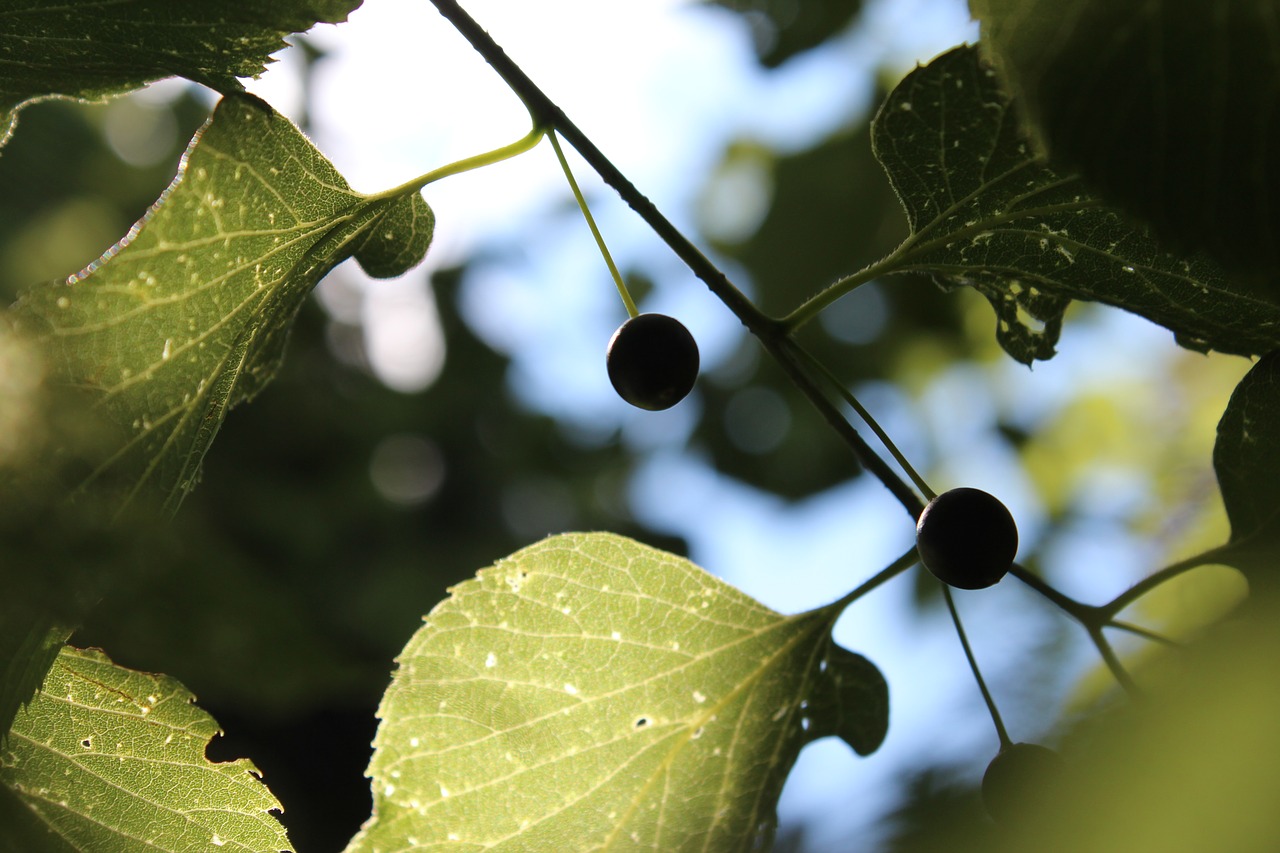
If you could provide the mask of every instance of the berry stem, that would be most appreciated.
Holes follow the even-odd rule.
[[[794,384],[816,409],[824,420],[848,445],[861,465],[878,479],[901,504],[914,522],[924,510],[925,503],[909,484],[898,475],[889,464],[876,453],[810,375],[804,354],[795,340],[784,335],[770,334],[754,331],[757,337]]]
[[[817,370],[874,433],[889,453],[925,497],[926,502],[932,500],[936,494],[914,468],[885,431],[871,414],[860,402],[848,387],[835,376],[833,372],[800,345],[794,344],[796,351],[800,353],[813,369]]]
[[[521,100],[540,125],[554,130],[579,152],[586,162],[642,219],[739,319],[758,335],[763,328],[773,323],[740,291],[642,194],[568,117],[561,108],[546,95],[474,19],[454,0],[430,0],[437,10],[472,46],[491,66]]]
[[[627,310],[628,316],[633,318],[638,316],[638,310],[605,243],[601,233],[592,215],[560,145],[556,134],[554,129],[547,134],[578,205],[584,216]]]
[[[1012,743],[993,698],[985,682],[969,643],[949,587],[946,583],[940,583],[944,597],[965,655],[990,714],[1000,743],[1000,750],[1008,749]]]

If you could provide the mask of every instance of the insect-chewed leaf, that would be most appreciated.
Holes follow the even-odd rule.
[[[1217,265],[1203,256],[1182,258],[1165,252],[1148,233],[1090,195],[1078,178],[1059,174],[1044,163],[1027,140],[1014,102],[1001,91],[994,72],[981,62],[976,48],[961,46],[909,74],[887,99],[873,122],[873,146],[905,208],[912,234],[898,253],[897,269],[933,272],[943,283],[973,286],[992,303],[998,317],[997,338],[1010,355],[1025,363],[1052,356],[1066,307],[1071,300],[1094,300],[1126,309],[1172,330],[1185,347],[1247,355],[1262,354],[1280,345],[1280,304],[1229,279]]]
[[[1258,563],[1256,557],[1261,556],[1263,565],[1274,566],[1280,556],[1280,458],[1275,450],[1280,444],[1280,352],[1269,354],[1258,361],[1235,389],[1218,427],[1213,459],[1225,508],[1231,524],[1231,541],[1235,555],[1245,561],[1238,566],[1257,580],[1257,575],[1249,570]]]
[[[125,92],[166,77],[181,76],[228,93],[240,89],[236,77],[255,77],[263,72],[271,54],[285,48],[285,35],[306,30],[318,22],[339,23],[360,4],[360,0],[280,0],[249,2],[242,0],[202,0],[198,3],[157,0],[80,0],[70,7],[64,0],[11,0],[0,7],[0,135],[0,146],[8,139],[23,104],[49,97],[95,99]]]
[[[454,588],[407,645],[379,710],[381,721],[371,766],[375,812],[348,852],[437,849],[706,851],[755,849],[773,836],[778,795],[801,747],[815,737],[838,733],[865,754],[878,746],[887,726],[887,695],[883,678],[867,661],[835,647],[829,634],[839,608],[830,607],[795,616],[777,614],[681,558],[609,534],[568,534],[548,539],[508,557]]]
[[[423,258],[432,237],[433,213],[416,191],[369,196],[355,193],[292,123],[252,96],[228,96],[194,140],[172,185],[127,238],[69,282],[33,288],[13,309],[17,326],[44,342],[52,380],[90,392],[95,409],[119,429],[80,486],[99,483],[125,503],[146,487],[172,510],[198,478],[201,461],[229,408],[254,396],[275,374],[293,318],[310,290],[335,264],[353,255],[377,276],[403,274]]]
[[[99,652],[63,648],[32,704],[19,713],[0,755],[0,849],[37,852],[162,851],[223,850],[258,853],[291,849],[283,827],[270,812],[282,809],[247,760],[213,764],[204,756],[207,743],[218,730],[215,721],[192,703],[192,695],[171,678],[132,671],[115,665]]]

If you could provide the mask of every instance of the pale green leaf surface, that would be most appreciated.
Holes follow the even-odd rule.
[[[274,376],[294,317],[312,287],[339,262],[353,255],[376,276],[401,274],[420,261],[430,244],[434,215],[418,193],[411,191],[369,197],[355,192],[291,122],[254,97],[239,95],[225,98],[189,148],[176,181],[125,240],[76,277],[30,290],[14,309],[20,326],[44,341],[54,380],[88,392],[96,410],[120,430],[79,486],[104,488],[123,505],[146,488],[172,511],[197,481],[202,459],[229,408],[252,397]]]
[[[284,36],[309,29],[318,22],[341,23],[361,0],[79,0],[71,5],[63,0],[0,0],[0,146],[11,135],[18,112],[24,104],[49,97],[93,99],[119,94],[166,77],[181,76],[227,93],[239,89],[236,77],[256,77],[264,70],[271,54],[285,47]]]
[[[1147,233],[1092,197],[1077,178],[1058,174],[1042,162],[1026,139],[1014,105],[1000,89],[993,71],[981,63],[977,48],[961,46],[910,73],[884,103],[873,124],[873,146],[905,208],[912,234],[896,254],[895,269],[934,272],[944,283],[973,286],[991,302],[997,313],[997,338],[1010,355],[1025,363],[1052,356],[1065,309],[1071,300],[1095,300],[1126,309],[1172,330],[1185,347],[1247,355],[1264,353],[1280,345],[1280,306],[1231,282],[1215,264],[1203,257],[1180,258],[1163,251]]]
[[[876,748],[887,729],[887,687],[875,667],[830,642],[836,606],[790,617],[775,613],[684,559],[605,533],[555,536],[500,561],[452,590],[407,645],[379,710],[381,721],[370,766],[375,813],[348,849],[352,853],[452,849],[519,851],[573,850],[732,851],[767,847],[775,827],[777,797],[802,745],[824,734],[851,735],[862,753]]]
[[[129,853],[133,851],[234,851],[264,853],[291,849],[282,825],[271,812],[282,809],[246,759],[213,764],[204,757],[207,744],[218,729],[214,720],[193,704],[193,696],[172,678],[133,671],[115,665],[98,651],[63,648],[35,700],[17,716],[10,737],[0,754],[0,846],[25,852],[76,851],[83,853]]]

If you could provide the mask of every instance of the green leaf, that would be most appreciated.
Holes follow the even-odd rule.
[[[51,97],[97,99],[120,94],[169,76],[182,76],[226,93],[241,89],[236,77],[255,77],[263,72],[271,54],[285,47],[283,36],[308,29],[318,22],[339,23],[360,4],[360,0],[203,0],[199,2],[174,2],[170,0],[81,0],[69,6],[64,0],[2,0],[0,10],[0,146],[10,137],[20,109],[27,103]]]
[[[19,327],[44,341],[53,380],[89,393],[95,411],[118,429],[78,488],[101,487],[122,507],[146,488],[172,511],[198,480],[201,461],[229,408],[256,395],[272,378],[280,361],[292,321],[312,287],[334,266],[353,254],[373,275],[400,275],[421,260],[430,243],[434,215],[412,189],[369,196],[356,193],[294,126],[252,95],[226,97],[187,150],[180,175],[128,237],[68,283],[33,288],[14,308]]]
[[[1090,195],[1078,178],[1058,174],[1041,160],[1024,135],[1016,107],[1001,90],[993,71],[981,63],[976,47],[960,47],[909,74],[884,103],[873,123],[873,146],[907,212],[912,234],[894,255],[894,269],[932,272],[946,284],[973,286],[992,303],[998,317],[997,338],[1008,353],[1023,363],[1052,356],[1066,307],[1071,300],[1094,300],[1126,309],[1172,330],[1184,347],[1246,355],[1262,354],[1280,345],[1280,306],[1231,280],[1204,256],[1181,258],[1165,252],[1150,235]]]
[[[607,533],[556,536],[521,551],[456,587],[408,643],[379,710],[380,724],[371,765],[375,813],[348,851],[458,848],[517,850],[753,850],[773,838],[777,797],[802,745],[816,737],[838,732],[863,753],[875,748],[887,728],[887,689],[881,675],[866,660],[834,647],[829,632],[840,608],[833,606],[791,617],[775,613],[683,559]]]
[[[193,696],[173,678],[136,672],[115,665],[100,652],[64,648],[46,679],[41,693],[16,719],[9,740],[0,755],[0,848],[36,853],[47,851],[167,851],[224,850],[265,852],[291,849],[283,828],[270,812],[282,809],[246,759],[216,764],[205,759],[204,749],[218,729],[214,720],[192,703]]]
[[[1280,94],[1280,21],[1274,0],[1201,0],[1197,2],[1117,2],[1113,0],[972,0],[971,6],[982,25],[982,44],[995,59],[1007,84],[1026,107],[1055,161],[1083,175],[1106,198],[1154,224],[1161,236],[1211,253],[1228,269],[1269,273],[1273,282],[1280,265],[1280,137],[1273,117]]]
[[[1247,572],[1257,564],[1259,557],[1267,564],[1274,566],[1280,553],[1280,455],[1275,451],[1280,445],[1280,353],[1271,353],[1258,361],[1236,388],[1219,423],[1213,459],[1222,497],[1231,526],[1231,554],[1241,569]]]
[[[20,708],[29,703],[40,687],[64,643],[71,632],[46,614],[38,612],[14,612],[13,608],[0,607],[0,653],[0,745],[4,744],[11,726]]]
[[[841,738],[860,755],[869,755],[879,747],[887,734],[888,706],[887,684],[877,668],[864,657],[832,644],[823,663],[823,672],[830,675],[815,682],[813,698],[808,702],[807,722],[811,739],[833,735]]]

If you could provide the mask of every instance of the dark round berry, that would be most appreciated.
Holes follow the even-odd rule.
[[[683,324],[668,315],[648,313],[628,319],[615,332],[609,342],[607,352],[607,370],[612,385],[623,400],[639,408],[653,411],[669,409],[690,393],[698,375],[699,355],[695,340]]]
[[[987,492],[971,488],[958,488],[936,496],[925,508],[917,521],[917,547],[921,561],[932,574],[951,586],[964,589],[982,589],[997,583],[1010,569],[1018,547],[1018,534],[1014,519],[1002,502]]]
[[[1065,764],[1058,753],[1046,747],[1029,743],[1015,743],[1001,750],[989,764],[984,774],[981,787],[983,802],[988,814],[998,823],[1006,824],[1012,822],[1022,810],[1025,803],[1051,795],[1062,775]]]

